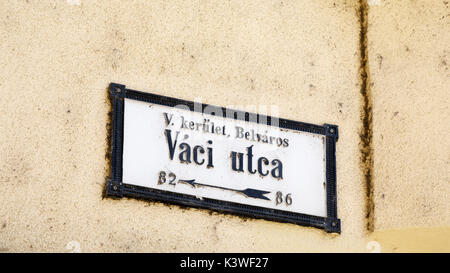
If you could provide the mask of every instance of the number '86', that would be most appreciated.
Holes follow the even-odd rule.
[[[278,191],[276,194],[276,200],[275,198],[276,204],[277,205],[283,203],[283,199],[284,199],[285,204],[289,206],[290,205],[292,204],[292,200],[291,193],[288,194],[283,198],[283,196],[282,192]]]

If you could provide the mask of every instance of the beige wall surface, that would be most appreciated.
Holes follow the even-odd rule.
[[[450,137],[450,69],[450,10],[448,1],[383,1],[382,5],[370,7],[368,32],[371,85],[373,98],[374,166],[375,229],[391,229],[406,227],[421,227],[450,226]],[[446,243],[450,248],[450,238],[446,237]]]
[[[450,18],[448,1],[403,1],[380,1],[379,5],[371,5],[369,9],[368,26],[368,47],[370,67],[370,89],[372,94],[373,120],[373,153],[374,158],[373,173],[374,233],[369,236],[374,240],[381,243],[381,251],[422,252],[450,252],[450,205],[448,201],[450,196],[450,121],[450,54]]]
[[[381,251],[420,251],[421,244],[403,247],[404,239],[396,240],[398,233],[370,234],[366,227],[366,192],[360,162],[361,103],[359,1],[172,1],[91,1],[87,0],[21,1],[0,1],[0,235],[0,252],[67,252],[78,246],[81,252],[286,252],[315,251],[319,252],[374,251],[381,245]],[[342,222],[342,233],[338,235],[307,227],[241,217],[203,210],[125,198],[118,200],[101,197],[109,173],[108,148],[109,101],[106,90],[111,81],[124,84],[129,88],[190,100],[201,98],[204,103],[237,108],[255,105],[277,105],[280,117],[318,124],[328,123],[340,125],[337,147],[338,215]],[[439,227],[448,235],[449,220],[447,198],[449,194],[449,143],[443,132],[450,132],[444,117],[449,117],[448,69],[447,6],[435,6],[425,1],[405,1],[395,4],[382,2],[382,6],[370,7],[369,41],[370,75],[373,85],[375,225],[377,230],[410,227]],[[437,242],[429,250],[449,251],[450,247]],[[412,150],[410,144],[423,143]],[[421,9],[413,5],[424,5],[429,9]]]

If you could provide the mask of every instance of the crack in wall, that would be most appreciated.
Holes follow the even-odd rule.
[[[368,40],[367,36],[368,26],[368,13],[369,7],[366,0],[359,0],[359,5],[358,12],[360,27],[360,67],[361,87],[360,92],[362,96],[362,103],[361,116],[362,126],[360,135],[361,166],[365,185],[366,203],[366,218],[367,230],[371,232],[374,230],[374,212],[373,189],[373,153],[372,140],[373,136],[372,113],[372,96],[370,88],[370,84],[368,54]]]
[[[102,195],[102,199],[106,197],[107,196],[106,191],[107,193],[107,181],[111,178],[112,160],[112,142],[113,134],[112,136],[113,120],[113,105],[112,101],[109,96],[109,85],[105,93],[106,94],[105,103],[107,104],[108,114],[106,125],[106,141],[107,145],[105,153],[105,159],[107,163],[106,165],[105,174],[105,182],[103,185]]]

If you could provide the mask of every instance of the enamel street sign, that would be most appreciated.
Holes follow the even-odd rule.
[[[111,175],[107,183],[107,195],[115,197],[128,196],[234,213],[247,216],[322,228],[329,232],[340,232],[340,221],[337,217],[336,191],[335,147],[338,136],[337,126],[328,124],[321,126],[240,111],[151,94],[128,89],[123,85],[111,83],[110,94],[113,106],[113,118]]]

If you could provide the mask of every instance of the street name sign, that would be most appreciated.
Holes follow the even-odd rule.
[[[183,100],[127,89],[124,85],[110,83],[110,96],[113,107],[111,174],[107,182],[107,195],[113,197],[125,196],[160,201],[265,219],[321,228],[329,232],[340,233],[340,221],[337,216],[336,169],[335,149],[338,136],[338,126],[326,124],[321,126]]]

